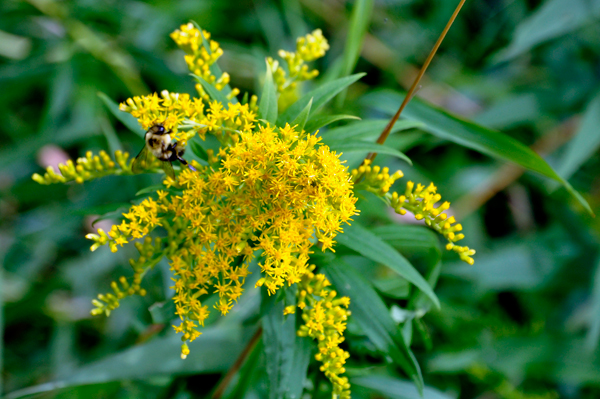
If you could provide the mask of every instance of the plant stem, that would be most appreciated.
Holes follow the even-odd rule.
[[[231,380],[239,370],[243,364],[248,355],[252,350],[260,338],[262,334],[262,327],[259,327],[244,349],[231,367],[228,371],[224,378],[220,382],[212,396],[213,399],[220,399],[224,393]]]
[[[379,144],[383,144],[389,135],[394,125],[399,118],[402,112],[408,103],[412,98],[416,92],[419,83],[450,28],[464,4],[466,0],[460,0],[460,1],[454,12],[434,45],[413,83],[407,93],[397,112],[384,129],[376,142]],[[377,155],[377,153],[371,153],[365,158],[372,161]]]

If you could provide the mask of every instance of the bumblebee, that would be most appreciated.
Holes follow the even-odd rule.
[[[177,160],[184,165],[188,166],[190,169],[195,170],[187,161],[182,158],[185,148],[175,141],[172,141],[170,136],[171,130],[166,130],[162,123],[157,123],[150,127],[145,134],[145,143],[144,147],[134,160],[132,164],[132,169],[133,173],[142,173],[152,162],[154,157],[162,161],[161,166],[167,176],[175,179],[175,173],[172,164],[172,162]]]

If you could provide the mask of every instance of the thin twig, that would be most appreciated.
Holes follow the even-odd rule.
[[[259,327],[244,349],[239,356],[235,362],[228,371],[224,378],[220,382],[212,396],[213,399],[220,399],[224,393],[231,380],[239,370],[243,364],[248,355],[252,350],[260,338],[262,334],[262,327]]]
[[[446,35],[461,9],[466,0],[460,0],[458,5],[432,49],[407,93],[397,112],[384,129],[376,142],[379,144],[383,144],[389,135],[394,125],[399,118],[402,112],[415,93],[418,87],[420,81]],[[372,161],[377,155],[377,153],[371,153],[365,158]]]

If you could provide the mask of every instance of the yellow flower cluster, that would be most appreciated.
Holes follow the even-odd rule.
[[[122,215],[128,220],[123,220],[120,225],[113,225],[110,231],[106,233],[101,229],[97,229],[97,234],[87,234],[85,238],[95,241],[90,250],[94,251],[101,246],[108,244],[112,252],[117,252],[118,247],[128,243],[130,238],[136,239],[144,237],[149,233],[157,226],[161,225],[161,221],[158,216],[159,210],[159,204],[151,198],[146,198],[138,205],[133,205],[128,212]]]
[[[351,176],[355,182],[361,181],[357,184],[357,188],[362,188],[375,194],[381,196],[387,193],[396,180],[403,177],[402,171],[398,170],[393,175],[389,176],[389,168],[385,167],[382,169],[378,166],[370,167],[370,160],[365,160],[363,164],[359,168],[351,170]]]
[[[94,242],[93,249],[107,243],[114,251],[131,237],[137,238],[148,233],[159,224],[170,232],[169,242],[177,246],[168,255],[175,278],[177,314],[182,318],[182,324],[174,328],[183,333],[183,341],[193,341],[199,334],[195,327],[201,326],[209,313],[207,306],[202,305],[199,298],[209,293],[218,293],[220,300],[214,307],[225,315],[242,293],[248,265],[257,250],[262,253],[261,269],[264,275],[257,283],[274,293],[285,284],[291,285],[299,282],[306,272],[311,247],[315,239],[321,242],[323,250],[332,248],[334,238],[356,212],[351,178],[337,156],[314,135],[304,134],[287,125],[284,129],[266,126],[240,132],[235,145],[220,148],[220,167],[215,170],[211,167],[202,167],[195,171],[184,169],[177,175],[177,185],[182,191],[180,195],[171,195],[164,191],[158,191],[158,202],[148,198],[124,215],[126,219],[107,234],[88,235]],[[170,223],[179,224],[176,230]],[[250,115],[239,119],[252,119]]]
[[[164,89],[159,97],[156,93],[145,96],[136,96],[119,105],[120,110],[131,114],[138,119],[141,126],[146,129],[157,123],[162,123],[166,129],[172,129],[171,138],[185,145],[190,138],[197,134],[203,141],[207,132],[214,134],[222,144],[231,143],[240,131],[252,129],[256,120],[256,115],[250,111],[250,104],[230,103],[226,110],[222,104],[216,101],[211,102],[206,109],[203,101],[197,98],[191,98],[188,94],[170,93]]]
[[[317,341],[319,352],[315,358],[322,363],[321,369],[332,383],[335,397],[350,398],[350,387],[344,366],[349,354],[341,348],[348,315],[349,297],[338,298],[324,275],[314,273],[315,266],[308,263],[312,247],[318,244],[324,250],[333,250],[335,238],[356,213],[354,188],[366,189],[382,197],[399,213],[411,212],[449,240],[447,249],[456,251],[463,261],[473,263],[474,250],[454,244],[464,236],[458,232],[463,228],[444,213],[450,205],[446,202],[435,208],[441,198],[433,185],[426,187],[408,182],[404,195],[388,192],[395,181],[404,175],[399,171],[390,175],[388,168],[372,167],[368,161],[350,175],[336,153],[320,142],[320,138],[290,126],[271,126],[257,121],[255,96],[245,104],[232,100],[240,91],[226,89],[228,104],[210,100],[202,85],[197,85],[199,98],[167,91],[131,98],[119,105],[120,110],[131,113],[145,130],[159,122],[172,131],[171,138],[184,145],[197,134],[203,141],[207,133],[215,135],[221,145],[218,152],[207,150],[208,165],[181,169],[175,179],[164,180],[165,188],[129,208],[121,223],[85,236],[93,242],[92,251],[107,244],[112,252],[134,239],[144,238],[135,244],[140,254],[139,259],[130,261],[134,273],[132,283],[123,277],[111,284],[112,293],[97,296],[92,314],[108,314],[119,305],[119,300],[134,294],[146,294],[140,286],[144,274],[166,256],[173,274],[176,313],[182,322],[173,328],[182,335],[182,358],[189,354],[187,343],[195,340],[211,311],[205,300],[208,295],[217,294],[218,298],[214,308],[224,315],[233,307],[243,292],[249,264],[258,256],[262,274],[256,284],[273,294],[286,285],[298,284],[297,299],[304,323],[297,332],[301,336],[309,336]],[[320,29],[297,40],[296,53],[280,51],[289,74],[273,59],[268,60],[279,95],[279,111],[283,110],[298,98],[297,83],[317,76],[318,71],[309,69],[306,63],[323,56],[329,47]],[[217,78],[214,64],[223,52],[210,35],[187,23],[170,36],[186,52],[185,59],[191,71],[219,91],[225,90],[230,79],[226,72]],[[132,174],[128,153],[115,152],[115,162],[104,151],[60,166],[60,176],[51,167],[43,177],[35,173],[33,179],[42,184],[72,181],[80,182],[109,174]],[[152,239],[148,235],[158,227],[166,232],[166,237]],[[285,314],[295,312],[295,305],[285,308]]]
[[[327,287],[332,285],[323,274],[314,274],[315,265],[310,265],[300,282],[298,288],[298,307],[303,310],[302,317],[305,323],[298,331],[298,336],[309,336],[318,341],[318,352],[315,356],[316,360],[322,362],[321,370],[332,383],[334,396],[341,399],[350,398],[350,385],[347,377],[341,376],[345,371],[344,365],[350,354],[339,347],[344,340],[343,334],[346,328],[346,322],[350,312],[348,308],[350,301],[349,297],[336,298],[337,293]],[[295,306],[290,306],[285,309],[286,314],[295,313]]]
[[[230,78],[228,74],[224,73],[217,79],[209,68],[222,56],[223,52],[219,45],[216,41],[210,40],[210,33],[206,31],[198,29],[193,23],[181,25],[180,30],[175,30],[170,36],[175,42],[186,54],[184,57],[190,71],[195,75],[201,78],[208,83],[215,86],[216,89],[220,91],[229,84]],[[207,101],[210,98],[203,88],[201,84],[197,84],[196,88],[201,98]],[[231,99],[239,94],[239,89],[235,88],[228,94],[227,98]]]
[[[197,132],[202,138],[206,130],[205,126],[197,126],[190,132],[186,134],[181,134],[178,130],[179,126],[185,121],[190,120],[196,122],[205,119],[204,110],[204,103],[199,99],[195,98],[191,98],[189,94],[170,93],[166,90],[162,90],[160,96],[156,93],[144,96],[136,96],[119,105],[120,110],[132,114],[138,121],[144,130],[148,130],[152,126],[158,123],[162,123],[167,130],[173,130],[171,137],[184,143]]]
[[[74,164],[70,159],[64,164],[57,165],[62,174],[57,174],[52,166],[48,166],[47,171],[43,176],[37,173],[33,174],[32,179],[38,183],[46,185],[57,183],[64,183],[72,181],[79,183],[89,180],[109,175],[127,175],[132,174],[131,169],[131,164],[129,160],[129,154],[119,151],[115,151],[115,161],[104,151],[100,151],[99,155],[93,155],[91,151],[88,151],[85,157],[78,158]]]
[[[441,200],[441,195],[437,193],[437,189],[432,183],[427,187],[420,184],[415,187],[413,182],[408,181],[404,195],[399,195],[395,191],[391,197],[390,204],[396,212],[403,215],[407,210],[414,214],[416,220],[423,220],[428,226],[444,236],[449,241],[445,249],[452,250],[458,254],[461,260],[471,265],[475,262],[472,257],[476,251],[466,246],[460,246],[454,244],[465,237],[463,233],[455,234],[462,230],[462,225],[456,222],[454,216],[449,216],[444,212],[450,208],[450,203],[446,201],[437,207],[434,205]]]
[[[283,50],[279,50],[279,56],[286,62],[289,75],[288,77],[285,71],[279,64],[279,62],[269,57],[267,60],[268,64],[272,71],[279,95],[278,106],[280,110],[284,110],[298,99],[298,91],[297,82],[314,79],[319,73],[317,69],[310,70],[305,63],[315,60],[324,56],[329,47],[327,40],[324,37],[321,30],[317,29],[311,33],[297,39],[296,48],[296,52],[290,52]]]
[[[161,238],[156,237],[153,245],[151,237],[146,237],[143,243],[138,242],[134,244],[141,256],[136,260],[130,258],[130,263],[134,271],[133,282],[130,284],[124,276],[119,278],[120,287],[117,282],[113,281],[111,285],[113,293],[102,294],[98,295],[98,299],[91,301],[95,307],[91,312],[92,315],[98,315],[103,313],[109,316],[111,311],[119,307],[119,301],[126,297],[137,294],[142,296],[146,296],[146,290],[140,286],[143,275],[148,268],[155,266],[162,256],[155,257],[155,253],[160,253],[162,245]]]
[[[455,251],[462,261],[472,265],[474,261],[472,257],[476,251],[466,246],[454,245],[465,237],[462,233],[456,234],[462,230],[462,225],[456,222],[455,218],[444,213],[450,207],[450,203],[446,201],[436,207],[435,205],[441,200],[441,195],[437,193],[437,188],[431,183],[427,188],[419,183],[415,189],[413,182],[408,181],[404,195],[400,195],[396,192],[389,194],[389,190],[396,180],[404,175],[399,170],[390,176],[388,167],[382,169],[378,166],[371,166],[368,159],[360,167],[351,171],[352,178],[356,183],[356,189],[364,189],[382,197],[392,206],[396,213],[403,215],[408,211],[412,213],[417,220],[422,220],[431,228],[445,237],[449,241],[445,249]]]

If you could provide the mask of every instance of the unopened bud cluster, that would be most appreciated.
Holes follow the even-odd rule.
[[[445,249],[454,251],[459,255],[460,259],[469,264],[475,263],[472,257],[476,251],[468,247],[455,245],[456,242],[464,238],[464,234],[459,233],[462,229],[462,225],[456,222],[454,216],[448,216],[445,212],[450,208],[450,203],[446,201],[437,206],[435,206],[441,199],[441,195],[437,193],[437,189],[432,183],[426,187],[420,183],[415,186],[413,182],[407,182],[405,193],[402,196],[395,192],[389,198],[390,204],[396,212],[402,215],[409,211],[414,215],[417,220],[423,220],[425,224],[445,237],[449,241]]]
[[[170,36],[186,54],[184,57],[190,71],[195,75],[201,78],[208,83],[215,86],[217,90],[222,91],[229,83],[230,79],[229,74],[224,73],[218,78],[211,72],[210,67],[222,56],[223,51],[220,47],[218,42],[210,39],[210,33],[206,31],[200,30],[192,23],[181,25],[179,30],[174,31]],[[206,101],[209,101],[209,96],[205,91],[201,84],[197,84],[196,88],[201,98]],[[235,88],[228,94],[228,99],[231,99],[239,94],[239,89]]]
[[[357,189],[362,189],[374,193],[387,201],[398,214],[403,215],[410,211],[417,220],[423,220],[425,224],[445,237],[449,241],[445,249],[455,251],[463,261],[469,264],[474,264],[473,256],[475,251],[466,246],[461,246],[454,244],[464,238],[461,224],[457,223],[453,216],[448,216],[445,212],[450,208],[450,203],[446,201],[436,206],[442,200],[441,195],[437,193],[437,189],[432,183],[427,187],[420,184],[414,185],[412,181],[407,182],[405,193],[401,196],[397,192],[389,193],[391,187],[397,179],[403,177],[403,173],[398,170],[390,176],[388,167],[371,166],[371,160],[365,160],[361,166],[351,171],[351,175]]]
[[[286,63],[288,73],[280,66],[279,62],[269,57],[267,61],[272,71],[274,81],[277,87],[277,91],[279,95],[278,105],[280,110],[284,110],[298,98],[298,90],[297,83],[308,80],[314,79],[319,73],[317,69],[310,70],[306,62],[313,61],[324,56],[329,47],[327,40],[324,38],[321,30],[317,29],[311,33],[297,39],[296,48],[296,52],[292,52],[280,50],[278,54]]]
[[[94,299],[92,302],[95,307],[91,312],[92,315],[98,315],[103,313],[109,316],[111,311],[119,307],[121,299],[134,295],[146,296],[146,290],[140,287],[143,273],[149,268],[156,265],[161,257],[154,258],[155,253],[161,250],[161,239],[156,237],[154,245],[150,237],[146,237],[142,243],[138,242],[134,244],[140,255],[138,260],[130,259],[130,265],[132,266],[134,273],[131,284],[127,281],[126,277],[121,276],[117,282],[111,282],[112,293],[102,294],[98,295],[98,299]]]
[[[403,177],[403,173],[399,170],[391,175],[390,176],[388,167],[381,168],[377,165],[373,166],[370,165],[370,160],[365,160],[363,164],[358,168],[351,171],[351,175],[354,181],[356,182],[360,180],[360,184],[357,184],[357,188],[362,188],[375,194],[380,196],[386,194],[395,181]]]
[[[43,176],[36,173],[31,178],[38,183],[46,185],[57,183],[64,183],[74,181],[78,183],[109,175],[127,175],[132,174],[129,159],[129,154],[119,151],[115,151],[115,161],[104,151],[100,151],[98,155],[93,155],[91,151],[87,151],[85,156],[77,159],[75,163],[70,159],[64,164],[57,165],[61,174],[57,174],[52,166],[47,167],[47,171]]]

